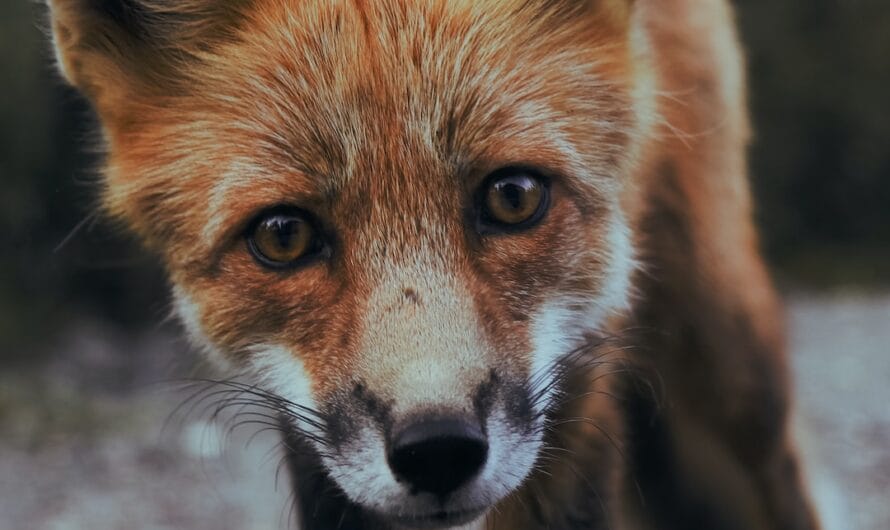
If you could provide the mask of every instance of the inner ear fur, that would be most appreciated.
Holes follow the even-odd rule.
[[[177,89],[177,72],[186,69],[190,60],[197,60],[198,55],[216,42],[229,38],[246,0],[48,0],[53,40],[59,67],[66,80],[87,95],[101,111],[112,108],[123,99],[146,93],[168,93]]]

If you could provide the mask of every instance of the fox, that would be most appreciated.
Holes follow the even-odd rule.
[[[819,529],[789,426],[792,398],[781,305],[760,252],[746,167],[750,137],[744,61],[729,0],[46,0],[56,62],[63,78],[90,100],[106,150],[101,190],[103,210],[138,236],[168,272],[173,309],[194,345],[223,370],[248,377],[247,390],[275,412],[290,473],[302,529],[809,530]]]

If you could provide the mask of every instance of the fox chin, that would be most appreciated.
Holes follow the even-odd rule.
[[[126,224],[163,263],[169,275],[174,309],[194,343],[223,368],[250,377],[244,391],[278,418],[303,529],[785,529],[817,529],[787,427],[789,394],[781,309],[759,253],[746,174],[745,150],[749,139],[742,60],[728,0],[47,0],[54,46],[61,75],[91,100],[107,150],[102,191],[106,213]]]

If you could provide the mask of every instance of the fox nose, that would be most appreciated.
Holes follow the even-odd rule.
[[[442,497],[451,493],[466,483],[482,469],[487,458],[488,446],[485,436],[477,423],[461,419],[437,419],[421,421],[411,424],[393,435],[388,456],[389,465],[399,480],[408,484],[412,489],[412,493],[427,492]]]

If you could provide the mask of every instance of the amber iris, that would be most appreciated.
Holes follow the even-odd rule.
[[[518,173],[493,180],[489,185],[484,198],[485,214],[492,221],[506,225],[520,225],[534,220],[540,213],[544,204],[545,194],[545,188],[541,180],[530,174]]]
[[[257,221],[248,237],[248,245],[253,255],[263,264],[274,267],[284,267],[294,264],[312,252],[315,237],[312,225],[306,218],[297,213],[278,212],[264,216]]]

